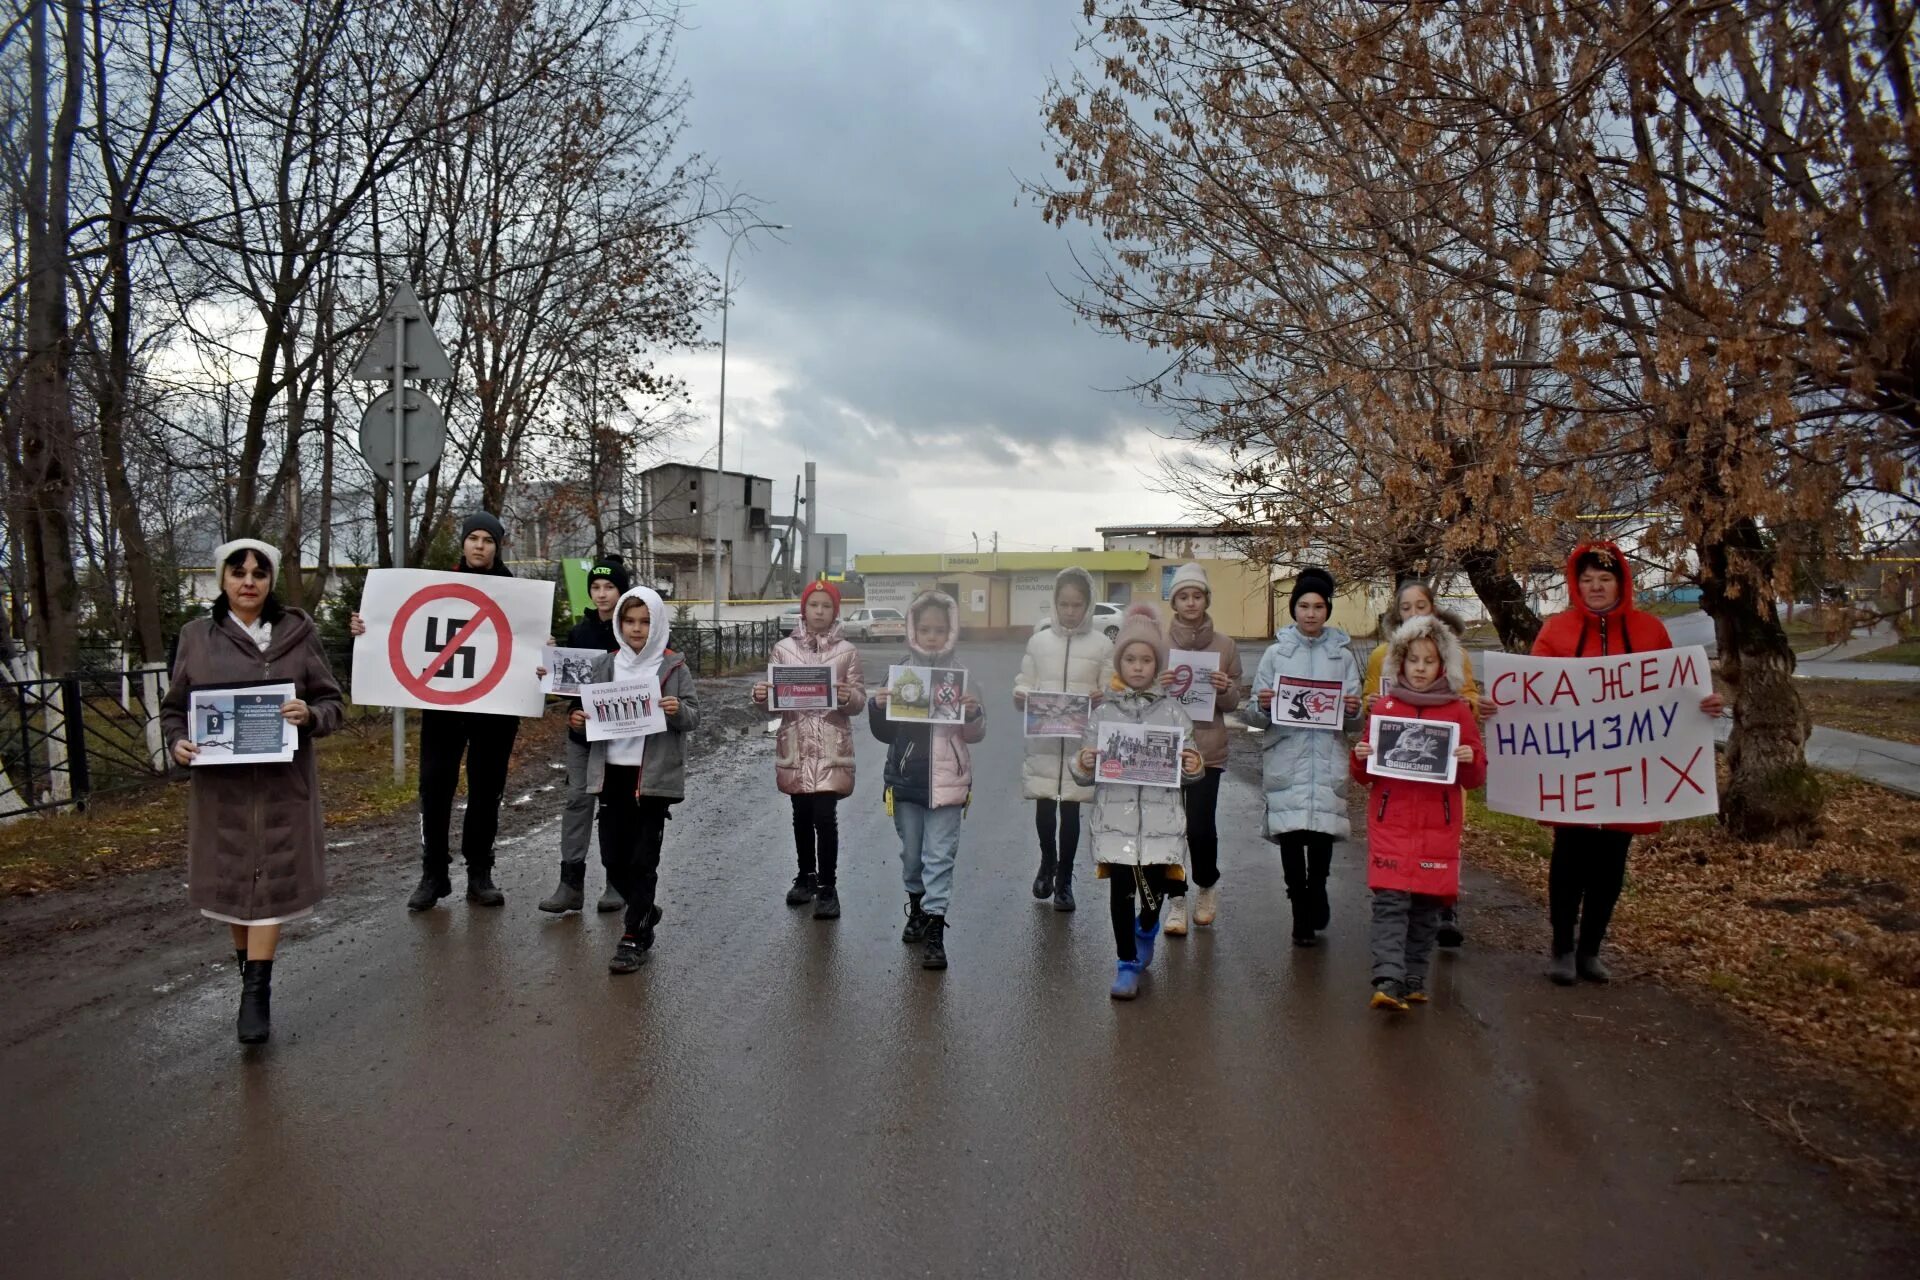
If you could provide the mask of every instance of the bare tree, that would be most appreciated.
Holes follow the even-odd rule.
[[[672,71],[672,15],[621,5],[603,10],[604,23],[549,59],[541,91],[510,112],[476,113],[474,104],[531,75],[527,60],[547,57],[517,29],[501,29],[497,43],[476,45],[464,74],[450,78],[428,108],[437,122],[429,145],[402,176],[397,215],[412,237],[408,256],[456,365],[449,455],[426,481],[411,553],[418,558],[471,485],[481,506],[498,511],[527,466],[527,442],[589,439],[611,421],[625,417],[627,437],[656,416],[645,406],[681,397],[679,385],[654,367],[656,354],[695,343],[698,317],[715,299],[715,281],[691,259],[692,235],[701,223],[735,213],[734,201],[714,193],[709,164],[679,151],[688,92]]]
[[[73,567],[74,429],[71,398],[71,347],[68,296],[68,245],[73,157],[84,92],[84,7],[76,0],[60,4],[35,0],[25,13],[29,42],[24,165],[13,169],[26,175],[25,187],[14,192],[23,212],[26,237],[22,350],[8,372],[8,453],[30,605],[31,632],[45,670],[62,673],[71,667],[76,651],[79,596]],[[56,82],[60,93],[57,111],[52,103]]]

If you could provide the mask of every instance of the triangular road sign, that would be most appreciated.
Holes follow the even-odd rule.
[[[405,376],[412,379],[449,380],[454,376],[451,363],[433,329],[413,287],[403,281],[397,287],[376,328],[355,363],[351,376],[357,380],[388,381],[393,378],[394,326],[405,324]]]

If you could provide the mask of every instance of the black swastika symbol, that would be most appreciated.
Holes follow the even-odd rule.
[[[472,645],[464,645],[450,652],[444,652],[444,646],[451,642],[468,622],[466,618],[442,619],[428,616],[426,646],[429,652],[441,652],[447,661],[433,673],[433,678],[453,678],[455,661],[464,660],[461,678],[473,678],[475,674],[476,652]],[[445,632],[440,632],[440,624],[445,621]]]

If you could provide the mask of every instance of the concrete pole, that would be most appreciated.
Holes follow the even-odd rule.
[[[804,464],[805,514],[801,530],[801,579],[803,592],[806,583],[812,581],[820,567],[814,564],[814,548],[812,540],[818,522],[815,513],[817,492],[816,487],[816,463],[809,461]]]

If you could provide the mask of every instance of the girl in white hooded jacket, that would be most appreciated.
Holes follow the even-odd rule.
[[[1089,574],[1079,567],[1063,569],[1054,584],[1051,626],[1036,630],[1029,641],[1013,691],[1014,704],[1024,710],[1029,692],[1061,692],[1088,695],[1098,702],[1112,674],[1113,641],[1092,626],[1093,583]],[[1078,743],[1066,738],[1027,738],[1023,775],[1025,796],[1035,801],[1037,833],[1041,852],[1040,867],[1031,887],[1034,898],[1044,900],[1051,895],[1055,911],[1073,912],[1072,873],[1081,829],[1080,806],[1094,799],[1094,788],[1074,780],[1071,760]]]
[[[614,623],[620,649],[594,659],[592,684],[582,687],[582,696],[590,696],[593,685],[652,676],[658,681],[666,729],[648,736],[607,739],[590,744],[586,790],[598,795],[602,859],[611,880],[626,901],[625,931],[608,966],[613,974],[635,973],[648,958],[662,913],[655,900],[661,851],[671,806],[685,795],[685,758],[681,735],[697,727],[698,715],[693,678],[681,656],[667,649],[670,628],[662,598],[646,587],[634,587],[621,596],[615,608]],[[569,717],[572,728],[585,729],[585,712],[576,708]]]

